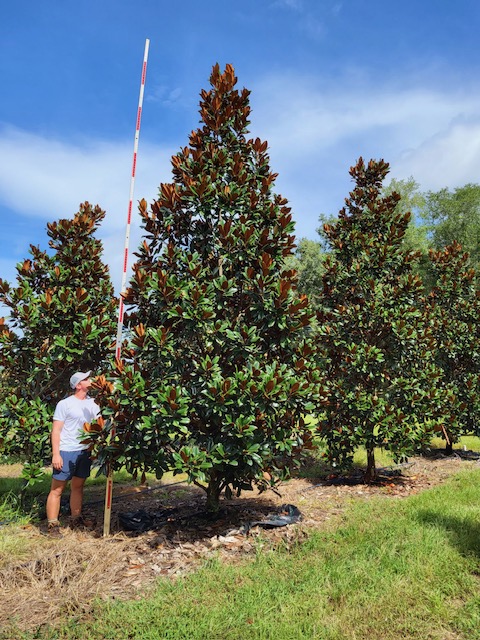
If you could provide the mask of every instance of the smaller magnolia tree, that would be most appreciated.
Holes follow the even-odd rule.
[[[411,269],[416,254],[404,251],[403,241],[410,217],[396,206],[400,197],[395,193],[381,197],[382,182],[389,171],[384,161],[370,161],[367,166],[361,158],[349,171],[356,184],[336,222],[323,228],[331,250],[324,263],[323,286],[319,296],[318,329],[318,350],[325,363],[329,396],[319,433],[327,443],[329,459],[337,465],[351,464],[356,447],[363,446],[367,452],[366,482],[375,478],[375,447],[382,447],[391,451],[397,460],[403,459],[422,445],[427,437],[426,420],[434,417],[439,395],[437,387],[440,374],[433,363],[434,338],[420,306],[421,280]]]
[[[4,452],[26,460],[24,474],[28,481],[34,481],[45,458],[50,457],[49,433],[55,404],[68,393],[68,380],[75,370],[97,370],[103,366],[112,350],[116,327],[116,302],[107,266],[102,262],[102,244],[94,235],[106,213],[97,206],[93,207],[86,201],[72,219],[62,219],[47,225],[50,253],[32,245],[30,249],[30,257],[17,265],[17,281],[14,286],[0,279],[0,301],[10,310],[9,321],[0,320],[0,364],[3,370],[4,391],[0,406],[0,436]]]
[[[304,414],[313,408],[312,400],[316,398],[318,373],[310,358],[312,351],[308,334],[310,315],[306,298],[296,294],[296,274],[284,265],[294,246],[292,218],[286,200],[272,191],[276,175],[270,171],[266,142],[248,138],[249,91],[235,89],[236,77],[230,64],[222,74],[217,64],[211,76],[211,91],[201,91],[201,127],[190,135],[190,145],[172,157],[174,182],[161,185],[159,199],[148,209],[144,201],[140,207],[145,233],[134,269],[135,274],[124,302],[132,308],[129,320],[131,340],[124,353],[124,363],[117,362],[112,380],[102,379],[98,384],[105,407],[106,430],[93,438],[103,441],[108,437],[110,425],[116,432],[98,452],[100,462],[135,470],[154,470],[159,477],[168,469],[188,474],[189,480],[206,490],[208,510],[217,511],[222,490],[228,498],[254,486],[265,489],[287,473],[292,463],[310,444],[311,435]]]
[[[438,429],[445,439],[447,452],[451,453],[453,444],[461,435],[468,434],[480,435],[479,417],[480,413],[480,294],[476,273],[471,264],[469,254],[463,251],[461,245],[456,242],[442,250],[430,252],[435,280],[435,285],[426,301],[426,308],[436,341],[435,361],[442,374],[438,384],[442,392],[442,402],[438,417],[440,422]]]

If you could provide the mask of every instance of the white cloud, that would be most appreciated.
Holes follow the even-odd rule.
[[[475,114],[479,112],[480,90],[477,95],[466,95],[422,89],[417,87],[395,88],[376,86],[349,86],[342,83],[341,87],[322,86],[321,81],[311,78],[274,77],[258,85],[254,92],[255,105],[254,116],[255,124],[261,126],[275,145],[297,154],[314,150],[332,148],[346,140],[369,135],[396,148],[406,143],[418,145],[462,114]]]
[[[159,103],[165,106],[171,106],[175,105],[180,101],[181,103],[182,93],[182,89],[179,87],[172,89],[164,85],[157,85],[147,94],[146,99],[147,102],[154,102]]]
[[[46,222],[72,216],[78,209],[79,204],[87,200],[93,204],[98,204],[107,212],[99,234],[104,242],[106,260],[111,266],[111,272],[117,291],[122,277],[116,274],[121,268],[130,191],[133,150],[133,144],[96,141],[83,141],[80,145],[46,138],[13,128],[5,128],[0,133],[0,156],[7,159],[0,174],[0,202],[18,214],[40,218]],[[138,230],[139,217],[135,215],[138,200],[145,198],[149,203],[156,197],[160,182],[167,182],[171,179],[170,158],[173,150],[160,148],[140,141],[136,171],[130,246],[131,251],[136,250],[140,234]],[[14,259],[9,266],[4,258],[1,275],[8,280],[14,273]],[[25,255],[29,249],[26,244]]]
[[[292,9],[300,12],[303,8],[303,0],[276,0],[271,6],[275,8],[285,8]]]
[[[330,0],[319,3],[312,2],[308,3],[303,0],[275,0],[270,6],[274,9],[286,9],[297,15],[297,21],[293,23],[297,25],[298,29],[311,40],[319,40],[324,38],[327,33],[331,17],[336,18],[341,12],[343,7],[342,3],[335,0]]]
[[[395,167],[395,174],[403,178],[410,172],[424,189],[437,190],[447,186],[451,188],[462,186],[469,182],[479,183],[480,179],[479,169],[480,165],[480,117],[476,119],[461,118],[454,121],[447,127],[425,141],[416,148],[405,151],[400,157]]]
[[[16,211],[31,216],[36,216],[49,220],[70,216],[77,210],[80,203],[86,200],[99,205],[107,211],[105,225],[107,229],[116,228],[124,224],[128,207],[133,153],[132,144],[97,141],[87,141],[77,144],[46,138],[13,128],[6,128],[0,134],[0,155],[7,160],[0,175],[0,197],[4,204]],[[169,180],[169,166],[170,150],[140,143],[136,172],[135,195],[149,199],[154,198],[159,182]]]
[[[352,186],[348,170],[361,155],[367,160],[371,158],[383,158],[390,164],[392,177],[406,178],[412,174],[423,190],[459,186],[470,181],[479,182],[478,170],[480,155],[480,88],[465,90],[439,83],[438,88],[425,88],[416,84],[375,84],[353,72],[347,79],[337,78],[334,86],[320,78],[288,76],[265,78],[252,89],[252,121],[255,134],[269,141],[272,169],[280,174],[277,184],[282,194],[289,198],[297,224],[297,235],[315,238],[319,213],[337,213]]]

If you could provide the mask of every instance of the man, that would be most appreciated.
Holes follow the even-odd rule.
[[[70,507],[71,513],[71,526],[77,528],[85,525],[82,515],[83,491],[86,478],[90,475],[91,460],[88,449],[88,445],[82,444],[81,439],[85,423],[90,423],[100,415],[100,408],[88,394],[91,383],[90,377],[91,371],[74,373],[70,379],[70,385],[73,390],[73,394],[58,403],[54,413],[51,437],[52,449],[52,462],[53,472],[51,489],[47,499],[46,508],[48,523],[48,533],[53,537],[61,537],[59,516],[62,493],[68,481],[71,481]]]

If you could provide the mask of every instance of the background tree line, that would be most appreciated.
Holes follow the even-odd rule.
[[[477,272],[480,264],[480,185],[469,183],[454,189],[443,188],[437,191],[423,191],[413,177],[403,180],[393,179],[381,189],[384,196],[395,192],[401,196],[396,207],[399,212],[411,214],[404,240],[404,245],[407,250],[420,252],[420,258],[414,268],[422,278],[423,287],[429,290],[433,287],[435,273],[429,257],[430,250],[441,250],[455,242],[459,243],[469,255],[471,264]],[[290,264],[299,271],[299,289],[309,295],[310,300],[315,304],[321,278],[323,261],[329,250],[329,245],[324,233],[323,225],[334,220],[336,215],[321,214],[319,218],[318,241],[304,238],[299,240],[295,255]]]
[[[294,255],[293,221],[287,201],[274,191],[276,175],[270,168],[266,142],[248,137],[249,91],[237,89],[233,68],[229,64],[222,73],[216,64],[210,77],[211,90],[201,92],[200,127],[191,133],[188,144],[172,157],[172,182],[161,184],[157,201],[140,203],[143,234],[125,302],[128,309],[121,361],[113,359],[117,303],[96,233],[105,213],[85,202],[73,219],[49,224],[50,253],[31,246],[30,257],[18,265],[16,285],[0,280],[0,301],[10,309],[10,318],[0,324],[1,399],[0,440],[4,453],[25,459],[25,482],[33,482],[49,452],[49,432],[54,405],[65,392],[65,381],[73,371],[91,369],[100,374],[96,386],[105,422],[102,431],[87,434],[100,469],[125,467],[133,474],[174,470],[205,489],[208,508],[216,511],[222,491],[228,497],[257,485],[260,491],[273,486],[319,442],[333,464],[348,466],[358,445],[367,447],[366,481],[375,479],[375,446],[389,449],[398,461],[420,450],[436,432],[442,434],[449,446],[463,433],[478,433],[479,371],[478,286],[480,186],[470,185],[454,190],[422,193],[413,179],[384,184],[389,166],[383,161],[358,162],[350,169],[354,187],[337,217],[324,218],[319,242],[301,240]]]

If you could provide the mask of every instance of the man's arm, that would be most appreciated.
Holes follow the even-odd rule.
[[[52,455],[52,464],[53,468],[57,470],[61,470],[63,466],[63,460],[60,454],[60,434],[64,424],[64,422],[59,420],[53,420],[52,432],[51,433]]]

